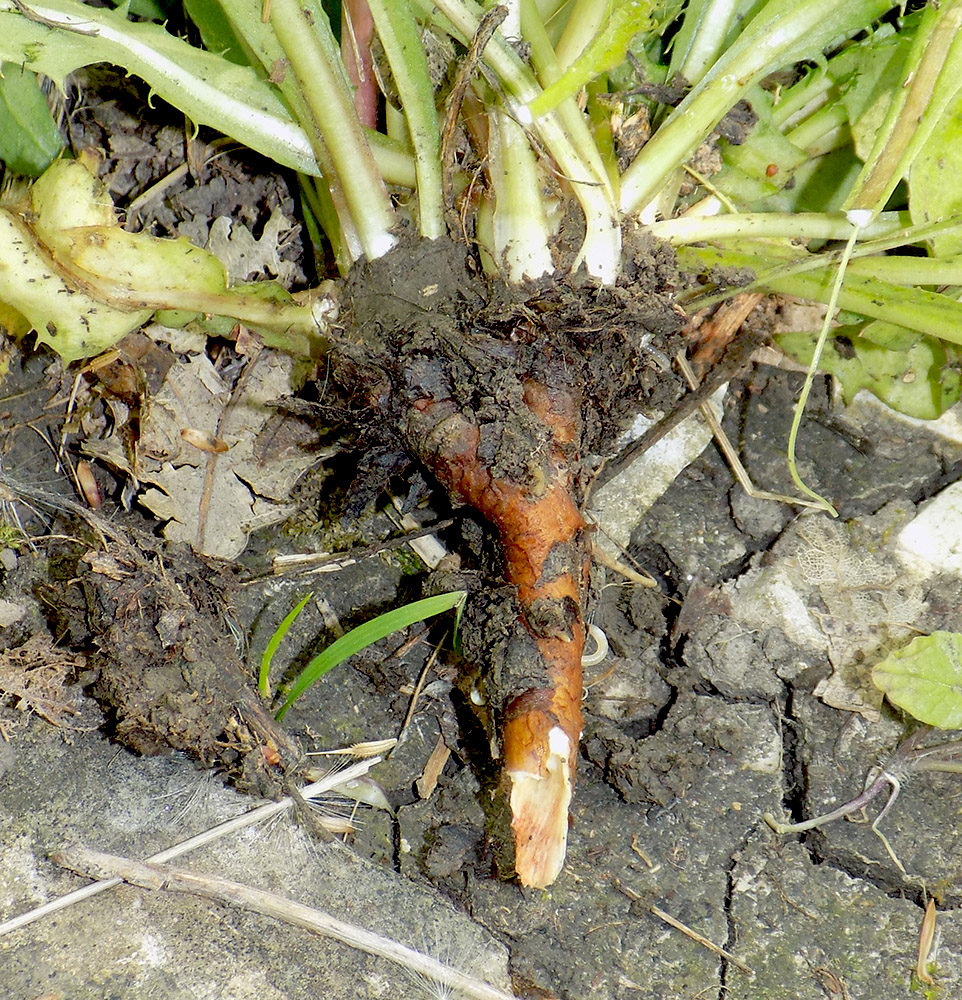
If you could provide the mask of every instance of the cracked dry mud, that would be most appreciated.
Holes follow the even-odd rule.
[[[613,653],[587,676],[586,729],[565,873],[547,892],[528,892],[494,878],[482,796],[486,775],[472,766],[484,734],[473,736],[450,673],[431,681],[404,744],[379,773],[398,814],[368,813],[356,839],[360,859],[322,843],[305,855],[300,839],[283,833],[247,839],[195,864],[279,889],[423,947],[425,921],[443,913],[454,937],[437,946],[493,954],[494,940],[508,949],[511,981],[518,995],[593,998],[732,996],[746,999],[908,998],[921,913],[921,881],[941,902],[937,979],[948,996],[957,986],[962,934],[957,915],[959,785],[953,776],[923,776],[907,785],[883,829],[910,876],[903,877],[867,826],[841,822],[804,837],[776,837],[759,819],[765,810],[810,816],[858,793],[868,768],[898,741],[898,726],[886,717],[874,724],[822,704],[810,692],[830,671],[828,649],[807,648],[770,623],[739,621],[730,591],[774,565],[798,525],[786,508],[745,498],[711,448],[636,528],[632,550],[681,604],[617,582],[603,590],[595,618],[608,634]],[[110,901],[0,939],[0,978],[13,996],[34,997],[58,988],[64,996],[226,996],[295,997],[316,989],[333,998],[422,996],[397,973],[252,917],[122,889]],[[44,853],[75,837],[142,857],[238,805],[228,791],[207,790],[208,804],[175,819],[196,779],[184,760],[120,757],[96,732],[71,735],[72,747],[40,719],[11,741],[2,792],[4,916],[77,883],[47,862]],[[865,537],[891,535],[893,501],[903,518],[955,476],[962,449],[933,435],[857,406],[844,415],[846,437],[832,432],[833,415],[823,399],[803,433],[819,487],[830,490]],[[410,652],[399,660],[384,649],[329,677],[287,721],[322,747],[393,733],[407,705],[400,686],[413,682],[425,656]],[[734,390],[728,420],[760,485],[782,489],[783,400],[793,391],[788,377],[758,369]],[[344,571],[324,591],[327,609],[347,623],[396,599],[399,569],[370,559]],[[237,608],[258,651],[303,584],[279,582],[266,606]],[[958,628],[959,581],[940,580],[927,586],[921,627]],[[412,787],[441,732],[457,746],[431,798],[420,801]],[[753,977],[670,928],[651,911],[653,904],[722,947],[755,972]],[[292,638],[293,648],[312,649],[326,626],[315,606]],[[369,887],[358,898],[333,876],[345,867]],[[867,430],[868,456],[852,449],[853,432]],[[841,477],[853,488],[846,498],[832,487]],[[89,702],[84,722],[98,724]],[[230,952],[229,968],[213,952]],[[458,934],[479,935],[469,947]]]

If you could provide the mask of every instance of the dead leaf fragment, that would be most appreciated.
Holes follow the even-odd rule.
[[[431,754],[424,767],[422,775],[416,780],[416,786],[420,799],[428,799],[435,789],[439,777],[450,755],[450,751],[441,737],[439,737]]]
[[[293,510],[288,500],[298,478],[316,461],[316,452],[304,443],[305,434],[278,447],[277,417],[271,403],[293,393],[301,369],[290,356],[263,349],[249,359],[238,377],[225,377],[205,353],[192,354],[183,361],[165,347],[171,362],[158,386],[143,398],[140,410],[138,447],[132,453],[117,436],[87,441],[86,448],[142,484],[141,502],[167,523],[163,534],[172,541],[186,541],[199,553],[233,560],[244,550],[250,531],[282,521]],[[306,424],[295,425],[306,433]]]
[[[78,697],[66,688],[67,679],[75,670],[84,665],[84,658],[55,647],[49,636],[37,633],[22,645],[0,653],[0,693],[21,711],[32,712],[57,727],[70,728],[65,721],[65,716],[79,714]]]

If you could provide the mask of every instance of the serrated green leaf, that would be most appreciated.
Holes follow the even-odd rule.
[[[30,176],[39,176],[50,164],[63,148],[63,141],[46,99],[39,86],[35,74],[11,63],[4,63],[0,68],[0,157],[7,169]]]
[[[920,419],[935,419],[962,398],[962,389],[958,369],[947,365],[946,346],[937,339],[883,322],[874,322],[861,327],[840,327],[834,331],[822,354],[819,367],[829,372],[839,380],[847,404],[860,389],[866,389],[895,410]],[[817,333],[793,332],[777,335],[775,339],[788,354],[803,364],[810,364]]]
[[[288,109],[274,87],[250,67],[240,65],[223,56],[196,48],[167,32],[161,24],[129,21],[123,11],[95,8],[74,0],[44,0],[42,22],[27,16],[12,0],[0,0],[0,58],[47,75],[62,89],[65,76],[76,69],[98,62],[111,62],[144,79],[158,95],[188,115],[193,122],[211,126],[283,164],[305,173],[320,174],[304,130],[294,123]]]
[[[893,704],[904,710],[923,723],[945,729],[962,729],[962,634],[942,631],[916,638],[906,647],[892,653],[873,669],[873,681]]]

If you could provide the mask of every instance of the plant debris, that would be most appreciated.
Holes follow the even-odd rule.
[[[69,689],[69,679],[85,665],[84,657],[56,647],[50,637],[43,633],[36,633],[21,645],[0,652],[0,695],[20,711],[31,712],[57,727],[74,729],[67,721],[67,717],[79,715],[80,688]],[[0,725],[0,735],[6,738]]]

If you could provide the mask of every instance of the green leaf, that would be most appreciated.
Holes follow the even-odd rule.
[[[911,171],[913,162],[938,128],[940,118],[962,86],[962,4],[952,3],[927,4],[921,12],[912,43],[901,68],[902,84],[888,89],[891,96],[884,118],[874,133],[873,147],[846,203],[846,208],[867,208],[875,212],[881,211],[902,179]]]
[[[757,118],[746,140],[738,145],[723,140],[720,144],[724,163],[723,170],[712,177],[712,184],[741,204],[752,204],[781,190],[790,182],[793,188],[795,171],[810,159],[808,154],[787,138],[774,124],[772,110],[772,97],[760,87],[755,87],[746,98]]]
[[[0,210],[0,301],[25,317],[41,342],[48,344],[68,362],[99,353],[145,322],[152,310],[113,308],[71,280],[52,251],[29,224],[57,218],[69,227],[98,227],[114,218],[112,204],[104,203],[102,187],[80,162],[60,160],[54,163],[31,189],[31,210],[25,218],[11,211]]]
[[[917,155],[908,176],[909,190],[909,208],[913,222],[927,222],[962,214],[962,193],[958,181],[962,167],[962,94],[958,94],[948,105],[939,120],[938,124]],[[962,235],[936,237],[930,242],[935,256],[947,256],[962,253]]]
[[[299,674],[276,715],[277,720],[281,720],[291,706],[309,687],[330,670],[354,654],[387,636],[420,621],[454,608],[460,609],[466,597],[466,591],[455,591],[414,602],[381,615],[353,629],[338,639],[312,660]]]
[[[259,333],[266,344],[296,354],[319,357],[328,347],[322,333],[334,307],[322,286],[296,300],[273,281],[228,288],[225,268],[215,256],[183,239],[159,239],[147,233],[128,233],[120,227],[107,189],[80,160],[58,160],[31,188],[29,208],[21,213],[0,209],[0,301],[27,319],[41,342],[48,344],[67,362],[98,354],[147,320],[155,309],[231,317]]]
[[[835,376],[841,385],[845,402],[849,403],[860,389],[866,389],[888,405],[904,414],[921,419],[935,419],[962,398],[958,368],[947,365],[946,346],[935,338],[886,323],[877,321],[863,326],[842,327],[835,329],[822,354],[819,367]],[[774,338],[786,352],[806,366],[811,360],[817,333],[792,332],[778,335]]]
[[[47,75],[61,88],[66,75],[81,67],[99,62],[111,62],[144,79],[157,94],[190,117],[193,122],[208,125],[293,169],[313,174],[320,173],[310,144],[273,85],[248,66],[241,66],[219,54],[206,52],[168,33],[161,24],[129,21],[122,10],[99,9],[73,0],[45,0],[42,11],[34,14],[29,3],[14,4],[11,0],[0,0],[0,58]]]
[[[63,148],[63,141],[46,99],[39,86],[35,74],[7,61],[0,68],[0,158],[8,170],[31,176],[39,176],[50,164]]]
[[[924,723],[944,729],[962,729],[962,634],[942,631],[937,632],[916,638],[908,646],[889,655],[873,669],[873,680],[891,702]]]
[[[262,656],[258,681],[258,690],[265,699],[270,698],[269,673],[274,654],[291,626],[313,595],[313,592],[308,592],[298,603],[279,625],[271,637]]]
[[[548,86],[530,105],[531,115],[536,118],[555,108],[578,91],[597,76],[621,62],[630,43],[636,34],[652,27],[652,11],[655,4],[650,0],[616,0],[599,30],[589,41],[579,56],[560,77]]]
[[[208,51],[221,54],[229,60],[240,65],[253,65],[252,60],[241,38],[235,30],[221,3],[210,0],[184,0],[184,8],[187,15],[198,29],[205,47]]]

